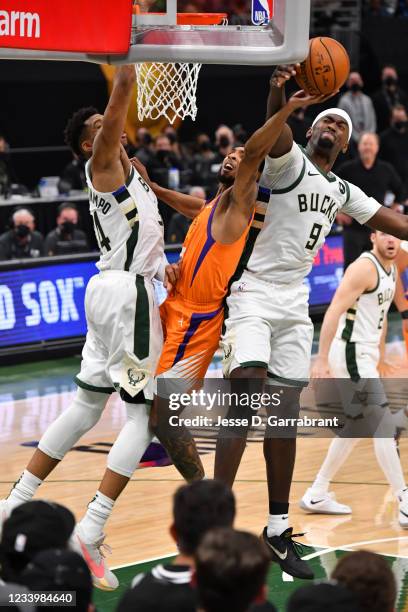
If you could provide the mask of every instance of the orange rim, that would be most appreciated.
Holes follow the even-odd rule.
[[[226,13],[177,13],[177,25],[218,25],[228,17]],[[165,13],[141,13],[138,4],[133,7],[133,13],[143,15],[165,15]]]

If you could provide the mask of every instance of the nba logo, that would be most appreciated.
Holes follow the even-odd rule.
[[[252,5],[251,18],[253,25],[259,25],[265,24],[272,18],[273,14],[273,0],[252,0]]]

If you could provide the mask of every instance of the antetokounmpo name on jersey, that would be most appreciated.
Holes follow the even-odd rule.
[[[109,211],[111,207],[111,203],[106,200],[99,195],[91,189],[89,187],[89,200],[95,205],[99,212],[101,212],[105,215]]]
[[[324,195],[320,193],[312,193],[308,194],[298,194],[299,212],[320,212],[326,216],[331,224],[333,223],[339,208],[339,203],[329,195]]]

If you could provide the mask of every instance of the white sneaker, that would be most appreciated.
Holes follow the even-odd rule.
[[[399,516],[398,518],[400,526],[405,529],[408,529],[408,489],[405,489],[398,494],[399,506]]]
[[[103,534],[96,542],[90,542],[86,540],[86,534],[80,525],[77,525],[71,538],[72,547],[83,556],[88,566],[92,576],[93,583],[95,587],[105,591],[113,591],[119,586],[119,582],[117,578],[108,567],[104,558],[104,549],[111,553],[111,549],[104,543],[105,535]]]
[[[351,514],[352,510],[349,506],[342,504],[336,501],[334,493],[313,494],[313,488],[309,488],[302,498],[299,504],[300,508],[310,513],[333,514],[333,515],[340,514]]]
[[[7,499],[4,499],[0,501],[0,540],[1,538],[3,523],[7,520],[11,513],[12,509]]]

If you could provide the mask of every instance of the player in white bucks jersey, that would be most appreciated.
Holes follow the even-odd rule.
[[[380,357],[380,344],[390,305],[394,299],[399,311],[404,312],[407,308],[407,301],[400,290],[395,296],[396,284],[401,282],[394,262],[399,248],[399,240],[390,235],[378,231],[372,234],[373,250],[363,254],[348,267],[323,320],[319,343],[319,351],[311,374],[316,378],[331,376],[353,380],[352,386],[344,385],[342,396],[345,414],[350,417],[348,431],[355,432],[355,437],[342,437],[334,438],[320,470],[312,486],[307,490],[300,503],[301,508],[309,512],[327,514],[351,514],[350,507],[337,502],[334,495],[328,491],[330,482],[343,464],[359,440],[358,433],[367,416],[371,422],[375,419],[378,426],[372,434],[376,458],[399,504],[399,522],[402,527],[408,528],[408,492],[394,438],[395,426],[394,418],[390,411],[385,393],[379,378],[378,365]],[[364,392],[362,404],[354,402],[359,392]]]
[[[162,343],[162,333],[159,312],[154,298],[153,279],[156,275],[162,278],[165,265],[162,221],[158,212],[156,196],[131,164],[123,146],[125,121],[135,80],[134,65],[118,67],[109,103],[103,116],[95,108],[83,108],[76,112],[67,125],[66,138],[75,155],[87,161],[86,170],[90,209],[101,254],[98,264],[99,273],[90,280],[86,291],[85,306],[88,328],[80,372],[76,378],[78,389],[70,407],[47,429],[27,467],[7,498],[0,503],[0,523],[14,507],[32,498],[37,488],[76,442],[98,422],[111,393],[118,390],[126,406],[127,420],[108,455],[106,471],[102,482],[84,517],[75,530],[74,544],[87,561],[95,586],[109,591],[119,586],[117,578],[108,568],[100,551],[104,538],[103,527],[111,512],[116,499],[132,475],[152,438],[148,425],[149,409],[147,404],[152,398],[153,378]]]
[[[308,313],[308,289],[304,282],[318,250],[323,244],[338,212],[343,211],[360,222],[403,238],[408,235],[408,221],[406,217],[384,207],[353,185],[337,177],[331,170],[341,150],[346,152],[352,129],[351,119],[343,110],[333,108],[319,114],[307,132],[308,144],[304,150],[293,142],[292,132],[286,123],[268,157],[261,177],[256,213],[242,258],[230,287],[223,339],[225,358],[224,373],[231,378],[262,379],[269,385],[277,385],[286,392],[280,408],[287,406],[291,417],[298,413],[301,389],[308,382],[313,331],[313,326]],[[289,496],[296,451],[296,439],[288,437],[277,438],[275,433],[269,436],[267,429],[264,441],[264,453],[267,469],[269,514],[263,537],[270,549],[272,558],[288,573],[301,578],[313,578],[313,572],[299,556],[292,540],[292,530],[288,523]],[[217,442],[215,478],[232,485],[245,447],[245,437],[232,437],[222,430]],[[285,102],[284,83],[295,74],[295,66],[277,66],[271,80],[267,116],[275,114]],[[234,410],[231,406],[228,416],[233,417]]]

